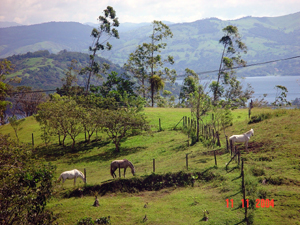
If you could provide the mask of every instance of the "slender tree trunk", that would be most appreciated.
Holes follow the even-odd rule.
[[[197,142],[199,142],[200,129],[199,126],[200,126],[199,122],[199,118],[198,117],[196,118],[197,122]]]
[[[154,107],[154,86],[151,82],[151,97],[152,107]]]
[[[89,87],[90,81],[92,74],[92,67],[94,63],[94,58],[96,54],[96,50],[93,51],[93,56],[91,64],[91,69],[89,73],[88,78],[86,89],[86,96],[88,92],[89,91]],[[97,44],[99,42],[100,36],[101,35],[99,35],[96,42],[94,43]]]
[[[214,104],[217,100],[218,87],[221,74],[222,65],[223,63],[223,59],[225,52],[226,46],[228,45],[225,45],[223,50],[220,64],[218,75],[217,84],[214,94]]]

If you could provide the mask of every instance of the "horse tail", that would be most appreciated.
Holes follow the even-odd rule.
[[[113,161],[110,165],[110,173],[112,177],[114,177],[113,174],[112,167]]]

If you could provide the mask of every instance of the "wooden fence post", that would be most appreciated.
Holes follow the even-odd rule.
[[[217,166],[217,161],[216,154],[216,150],[214,150],[215,165]]]
[[[188,154],[186,154],[186,165],[188,171]]]
[[[161,131],[161,119],[159,117],[159,131]]]
[[[228,140],[228,136],[226,134],[225,138],[226,136],[226,149],[228,153],[229,151],[229,145]]]
[[[242,185],[243,197],[245,212],[245,220],[247,224],[248,225],[247,209],[246,198],[245,184],[244,179],[244,170],[242,170]],[[242,165],[243,163],[243,158],[242,160]]]
[[[85,187],[86,185],[86,180],[87,182],[86,175],[86,168],[84,168],[84,172],[85,182]]]
[[[118,165],[119,169],[119,179],[121,177],[120,166],[120,164]]]
[[[32,149],[34,149],[34,134],[32,132]]]
[[[153,173],[155,173],[155,159],[153,159]]]
[[[243,173],[244,163],[244,159],[242,157],[241,168],[241,177]]]

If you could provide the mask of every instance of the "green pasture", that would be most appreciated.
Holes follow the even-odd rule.
[[[196,181],[195,186],[165,188],[158,191],[146,191],[133,193],[119,192],[98,196],[100,207],[93,207],[95,198],[93,194],[69,198],[63,197],[76,189],[85,187],[82,180],[78,179],[74,188],[73,181],[67,180],[64,185],[55,183],[55,190],[47,208],[52,210],[58,216],[57,223],[62,224],[74,224],[83,217],[99,218],[105,216],[110,216],[112,224],[243,224],[244,210],[241,206],[242,193],[241,188],[240,166],[234,161],[230,163],[226,172],[225,165],[230,161],[230,153],[217,155],[217,167],[211,151],[226,149],[226,141],[223,130],[221,134],[221,147],[215,148],[205,147],[201,142],[191,146],[187,147],[187,135],[181,131],[182,121],[177,125],[178,130],[172,130],[183,116],[190,116],[190,109],[164,108],[146,108],[144,112],[152,126],[152,131],[128,138],[122,142],[120,153],[115,153],[113,144],[107,138],[106,134],[98,133],[98,137],[93,136],[91,144],[84,143],[84,133],[76,139],[77,145],[76,150],[64,149],[57,145],[57,138],[53,138],[48,146],[43,143],[39,126],[33,117],[26,118],[18,134],[21,142],[30,144],[34,133],[35,152],[40,159],[44,159],[57,166],[56,178],[64,171],[76,168],[82,171],[87,170],[87,186],[97,185],[113,180],[108,169],[112,160],[126,158],[134,164],[136,171],[136,177],[145,177],[153,173],[153,159],[155,159],[155,174],[162,174],[180,172],[210,172],[216,175],[210,182]],[[300,134],[300,110],[295,110],[260,108],[252,108],[252,116],[268,115],[266,119],[256,123],[248,124],[248,109],[233,110],[234,125],[226,129],[226,135],[240,134],[254,128],[254,135],[249,142],[249,153],[242,151],[244,162],[245,179],[247,194],[246,199],[254,199],[254,206],[248,209],[248,215],[253,224],[300,224]],[[256,208],[256,199],[274,199],[274,207]],[[11,138],[15,140],[15,135],[10,125],[0,126],[0,133],[9,134]],[[203,220],[203,210],[209,210],[208,221]],[[227,207],[226,199],[233,199],[234,206]],[[133,177],[128,167],[125,180]],[[238,149],[244,150],[244,144],[238,144]],[[186,154],[188,154],[188,170],[186,166]],[[161,122],[162,131],[159,131],[159,118]],[[147,221],[142,220],[147,214]],[[70,145],[72,140],[65,141]],[[266,185],[261,182],[267,180]],[[211,118],[207,117],[205,122]]]

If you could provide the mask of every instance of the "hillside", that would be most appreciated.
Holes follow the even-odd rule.
[[[86,217],[97,218],[110,216],[112,224],[141,224],[146,214],[148,219],[144,224],[244,224],[244,209],[241,202],[243,196],[241,190],[241,166],[233,160],[226,171],[225,167],[230,159],[230,154],[223,151],[226,147],[225,138],[222,131],[221,142],[222,148],[213,148],[205,147],[202,142],[189,147],[186,142],[188,137],[179,130],[171,130],[182,117],[191,115],[189,109],[174,109],[146,108],[145,113],[153,126],[153,132],[131,137],[123,141],[120,153],[115,153],[113,144],[107,141],[104,133],[98,133],[98,140],[94,139],[91,144],[80,142],[84,140],[84,134],[80,134],[76,151],[61,148],[55,144],[57,140],[53,139],[48,147],[44,146],[40,137],[41,131],[36,121],[31,117],[27,117],[18,136],[23,143],[31,143],[31,134],[34,133],[35,141],[35,152],[39,158],[43,158],[57,166],[55,179],[61,172],[76,168],[82,171],[85,167],[87,171],[87,184],[85,188],[82,180],[77,179],[75,188],[72,181],[68,180],[63,185],[56,184],[52,199],[47,205],[47,209],[51,209],[58,217],[58,224],[74,224],[80,219]],[[250,200],[248,215],[253,224],[269,225],[298,224],[300,217],[300,178],[299,174],[300,166],[299,135],[300,110],[294,110],[259,108],[253,108],[252,115],[257,116],[267,116],[261,121],[256,123],[248,124],[248,110],[233,110],[234,124],[226,130],[226,135],[239,134],[253,128],[255,132],[249,142],[249,153],[244,152],[244,144],[239,144],[238,149],[242,151],[241,156],[244,160],[245,181],[247,193],[246,198]],[[112,180],[109,170],[111,160],[126,158],[134,164],[136,171],[135,178],[127,168],[126,178]],[[201,173],[193,187],[188,183],[169,184],[172,187],[163,187],[165,180],[155,180],[162,176],[169,179],[177,175],[192,174]],[[146,191],[140,191],[127,185],[147,178],[154,189]],[[98,199],[101,206],[93,207],[95,198],[90,190],[102,187],[109,187],[108,191],[99,194]],[[0,134],[10,133],[12,139],[16,138],[10,125],[5,125],[0,128]],[[274,207],[263,205],[261,199],[274,200]],[[208,221],[203,220],[203,210],[209,210]],[[163,131],[158,132],[158,118],[161,118]],[[214,159],[213,150],[217,150],[217,167]],[[153,159],[155,159],[156,169],[153,174]],[[189,158],[187,170],[186,165],[186,154]],[[225,203],[228,198],[229,204]]]
[[[217,69],[223,47],[218,42],[222,35],[222,29],[226,26],[230,24],[237,26],[244,42],[248,47],[248,54],[243,57],[249,64],[277,59],[281,59],[293,56],[299,55],[300,49],[300,12],[294,14],[278,17],[247,17],[236,20],[226,21],[220,20],[216,18],[204,19],[189,23],[169,24],[174,35],[172,39],[167,40],[168,45],[163,54],[169,54],[174,56],[175,60],[174,67],[180,75],[187,67],[198,72]],[[0,57],[4,57],[36,50],[46,49],[51,52],[56,53],[64,49],[71,51],[87,52],[89,46],[92,42],[90,35],[92,29],[90,26],[72,22],[51,22],[36,25],[0,28]],[[151,30],[151,26],[147,25],[130,31],[124,32],[125,28],[120,30],[120,39],[115,40],[111,39],[113,47],[112,51],[105,51],[101,53],[101,56],[106,58],[117,64],[122,65],[128,59],[128,55],[135,50],[138,44],[145,42],[150,42],[149,37]],[[299,60],[291,60],[280,62],[242,69],[238,71],[238,76],[292,75],[299,75]],[[135,27],[130,23],[130,29]]]
[[[69,52],[65,50],[61,51],[56,54],[50,54],[48,50],[42,50],[44,51],[31,52],[21,55],[16,55],[6,58],[10,60],[14,66],[15,65],[14,71],[7,77],[8,79],[17,76],[22,78],[21,82],[17,84],[13,83],[14,86],[29,86],[35,89],[55,89],[62,86],[61,78],[65,77],[65,74],[73,59],[78,62],[77,69],[83,68],[83,67],[88,65],[89,61],[89,54],[76,52]],[[107,72],[114,71],[121,75],[124,71],[121,67],[112,63],[106,59],[100,57],[96,57],[95,60],[99,62],[99,64],[106,63],[110,65],[110,70]],[[78,75],[78,85],[84,86],[84,76]],[[99,80],[93,79],[91,84],[99,84]]]

